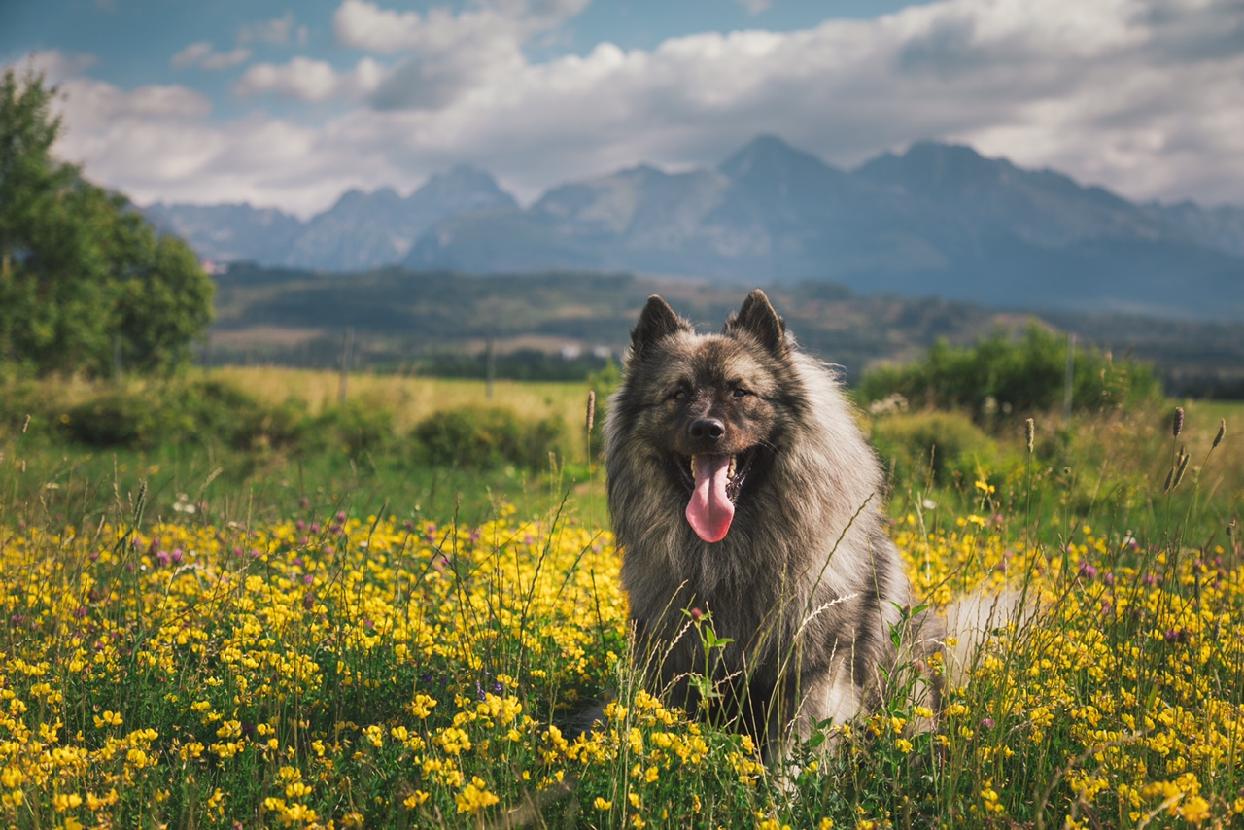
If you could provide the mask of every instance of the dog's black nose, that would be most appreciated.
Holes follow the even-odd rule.
[[[695,439],[705,439],[711,441],[717,441],[724,435],[725,427],[722,421],[714,418],[702,418],[694,420],[690,425],[689,430],[690,436]]]

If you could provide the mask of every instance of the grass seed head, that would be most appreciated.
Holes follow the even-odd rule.
[[[596,412],[596,394],[595,390],[589,390],[586,403],[586,412],[585,423],[587,432],[591,433],[594,427]]]
[[[1225,418],[1221,418],[1219,427],[1213,440],[1211,449],[1215,449],[1220,445],[1226,434],[1226,423]]]
[[[1034,449],[1035,427],[1034,418],[1026,418],[1024,427],[1025,431],[1025,442],[1028,454],[1031,455]]]
[[[1186,452],[1182,452],[1177,469],[1174,476],[1174,480],[1171,486],[1172,489],[1176,488],[1182,480],[1188,466],[1190,459],[1190,455]]]
[[[1178,437],[1181,433],[1184,425],[1185,415],[1184,407],[1176,407],[1174,413],[1172,424],[1172,433],[1174,437]]]

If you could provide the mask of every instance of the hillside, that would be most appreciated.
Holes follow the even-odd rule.
[[[344,333],[353,329],[355,360],[361,364],[404,364],[433,353],[479,354],[491,339],[498,354],[526,348],[553,354],[622,353],[639,308],[649,293],[660,293],[701,326],[716,327],[741,302],[742,288],[695,281],[577,272],[467,276],[448,271],[417,271],[395,268],[343,275],[237,264],[218,277],[217,318],[211,340],[211,362],[278,362],[307,366],[334,366],[340,360]],[[875,361],[912,359],[938,338],[967,344],[994,328],[1015,329],[1034,319],[1076,334],[1083,341],[1156,362],[1179,389],[1214,388],[1221,394],[1244,394],[1244,324],[1181,322],[1100,314],[1062,313],[1038,317],[943,299],[858,294],[824,282],[772,286],[772,297],[803,344],[823,358],[843,366],[850,380]]]

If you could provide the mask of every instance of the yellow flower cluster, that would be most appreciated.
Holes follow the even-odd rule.
[[[530,713],[524,700],[560,700],[570,707],[583,690],[603,687],[625,652],[625,603],[617,584],[617,556],[608,537],[594,531],[503,519],[476,528],[445,528],[374,517],[348,521],[342,515],[322,522],[292,521],[255,529],[162,523],[141,534],[118,527],[4,533],[0,553],[0,659],[0,819],[11,825],[22,816],[89,825],[194,815],[199,823],[228,825],[259,813],[287,826],[343,826],[353,801],[369,817],[390,815],[393,810],[476,813],[498,803],[496,778],[503,775],[511,801],[564,775],[572,744],[549,745],[544,736],[553,711]],[[515,783],[508,769],[523,766],[528,780]],[[359,792],[341,792],[342,781],[360,782]],[[393,788],[391,800],[378,795],[377,785]]]
[[[896,536],[921,594],[940,607],[968,592],[1021,594],[1028,613],[1001,620],[997,636],[984,648],[967,686],[946,709],[943,733],[957,738],[956,751],[975,754],[982,770],[1003,773],[1016,753],[1055,759],[1073,800],[1070,816],[1092,812],[1122,826],[1146,822],[1160,812],[1197,824],[1214,815],[1244,824],[1244,805],[1229,796],[1239,788],[1244,715],[1239,679],[1244,668],[1244,565],[1230,566],[1224,546],[1173,553],[1164,545],[1144,546],[1127,533],[1111,537],[1085,525],[1066,529],[1071,539],[1056,547],[1014,541],[1002,533],[986,531],[983,516],[961,517],[950,532],[920,533],[916,516],[907,516]],[[1002,812],[999,794],[1007,782],[987,777],[980,793],[986,812]],[[1203,798],[1202,790],[1214,790],[1216,799]]]
[[[998,630],[965,687],[954,691],[933,735],[912,728],[935,717],[929,709],[891,706],[863,725],[838,727],[846,760],[806,759],[795,781],[766,767],[753,740],[687,719],[644,691],[630,666],[619,553],[608,534],[551,520],[523,522],[509,512],[479,527],[446,527],[385,517],[306,519],[265,525],[157,524],[138,533],[125,526],[0,531],[0,824],[58,827],[155,825],[331,827],[472,824],[537,811],[553,824],[571,819],[590,826],[890,826],[903,794],[886,785],[848,804],[826,782],[869,757],[887,758],[888,770],[927,768],[930,760],[963,776],[913,774],[912,780],[963,790],[959,803],[974,822],[1025,822],[1024,808],[1045,792],[1050,811],[1097,825],[1135,825],[1154,815],[1185,823],[1244,821],[1238,769],[1244,721],[1239,685],[1244,657],[1244,570],[1222,550],[1130,549],[1135,541],[1074,527],[1059,549],[1018,540],[981,516],[964,516],[950,531],[922,532],[915,516],[895,533],[921,596],[940,606],[971,590],[1023,586],[1039,611],[1036,622]],[[605,692],[602,727],[572,739],[559,726]],[[1033,763],[1054,779],[1024,778]],[[949,803],[941,791],[926,793],[925,803]]]

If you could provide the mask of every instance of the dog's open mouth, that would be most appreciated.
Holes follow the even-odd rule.
[[[728,534],[735,513],[735,505],[753,458],[751,450],[738,454],[698,454],[691,457],[685,466],[679,465],[692,492],[685,511],[686,519],[698,536],[706,542],[718,542]]]

